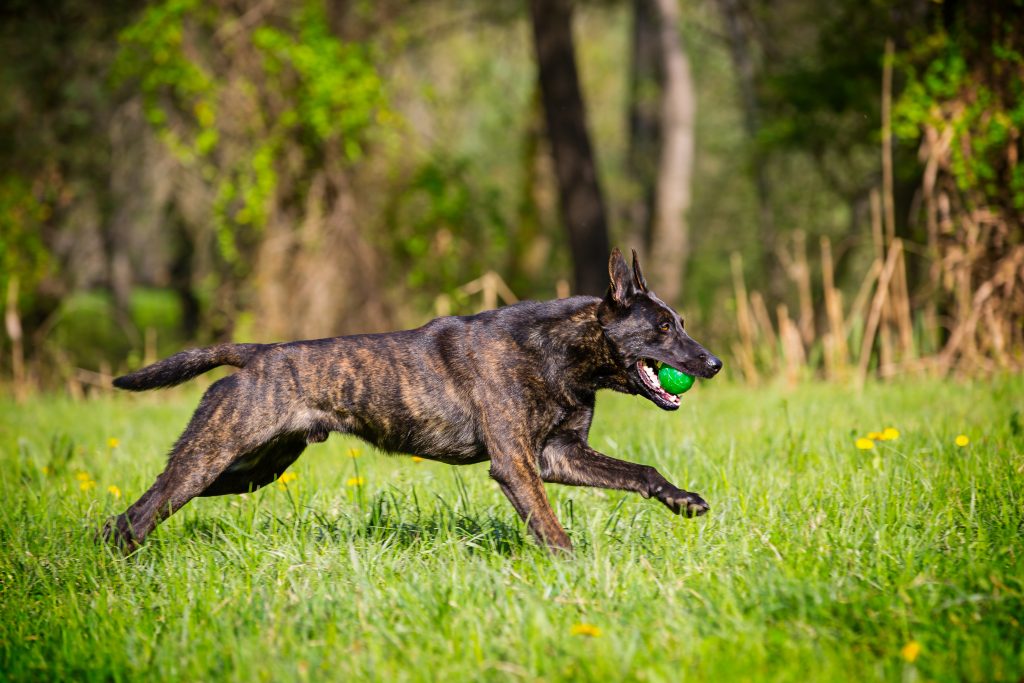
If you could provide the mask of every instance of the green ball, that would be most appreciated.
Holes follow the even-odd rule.
[[[658,372],[658,378],[662,388],[671,395],[679,395],[689,390],[695,382],[695,378],[672,367],[667,365],[662,365]]]

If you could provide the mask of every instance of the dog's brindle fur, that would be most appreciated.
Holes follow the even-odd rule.
[[[598,389],[643,395],[668,411],[677,407],[642,384],[636,363],[645,358],[664,362],[696,376],[711,377],[722,364],[686,334],[681,317],[648,290],[634,253],[632,271],[616,248],[609,261],[610,289],[604,298],[580,296],[541,303],[521,303],[472,316],[439,318],[416,330],[277,344],[230,344],[185,351],[114,381],[115,386],[132,391],[172,386],[223,364],[242,369],[210,386],[184,432],[173,447],[166,469],[140,500],[105,525],[101,535],[133,550],[161,521],[195,497],[248,492],[272,482],[294,462],[309,443],[323,442],[330,432],[352,433],[385,450],[460,465],[491,460],[490,473],[537,539],[552,549],[571,550],[571,542],[550,507],[542,482],[625,490],[656,498],[674,512],[692,517],[709,509],[702,497],[675,487],[653,468],[612,458],[595,451],[586,443]]]

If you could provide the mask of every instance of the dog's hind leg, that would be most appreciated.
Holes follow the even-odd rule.
[[[101,532],[102,536],[129,551],[134,550],[158,524],[205,490],[219,475],[223,473],[238,454],[235,450],[224,449],[203,453],[187,448],[174,451],[167,467],[148,490],[122,514],[108,520]]]
[[[594,451],[576,432],[560,433],[550,439],[543,450],[539,459],[541,477],[545,482],[631,491],[639,494],[645,498],[654,497],[668,507],[672,512],[690,517],[702,515],[708,511],[709,506],[699,495],[680,489],[672,484],[653,467],[616,459]]]
[[[251,387],[240,385],[236,375],[221,380],[210,387],[182,435],[174,446],[166,467],[149,490],[124,513],[107,521],[100,533],[103,538],[113,541],[129,550],[135,549],[162,520],[205,491],[240,458],[259,449],[278,435],[280,418],[256,398],[250,395]]]

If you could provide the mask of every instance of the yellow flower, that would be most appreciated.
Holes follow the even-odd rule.
[[[90,479],[85,480],[81,480],[79,486],[82,491],[87,491],[92,489],[96,487],[96,482]]]
[[[869,438],[858,438],[855,442],[856,448],[863,450],[870,450],[874,448],[874,441]]]
[[[108,448],[114,449],[118,447],[120,443],[118,439],[114,437],[110,437],[107,441]]]
[[[85,472],[79,472],[75,475],[75,479],[81,482],[85,482],[91,480],[91,476]]]
[[[883,430],[881,437],[881,440],[894,440],[899,439],[900,433],[896,428],[888,427]]]
[[[361,453],[360,449],[354,448],[350,448],[348,451],[348,457],[353,458],[353,459],[359,457]]]
[[[352,477],[347,480],[346,484],[350,487],[362,487],[365,483],[365,479],[360,476],[358,477]]]
[[[965,435],[961,434],[955,437],[955,445],[959,447],[963,447],[967,446],[970,442],[969,438]]]
[[[42,474],[46,476],[52,474],[52,469],[48,466],[42,466],[41,469]]]
[[[919,655],[922,649],[921,645],[916,640],[911,640],[904,645],[900,652],[904,660],[910,663],[913,663]]]
[[[107,492],[115,497],[115,498],[120,499],[122,494],[120,489],[116,485],[112,485],[107,487]]]
[[[591,624],[581,623],[573,625],[570,630],[571,635],[580,635],[592,637],[597,637],[601,635],[601,631],[600,628]]]
[[[412,456],[411,458],[412,462],[417,463],[424,461],[424,458],[417,456]]]
[[[885,440],[885,435],[881,432],[869,432],[866,438],[877,441],[880,440]]]
[[[282,483],[286,484],[297,479],[297,474],[290,472],[285,472],[279,477],[278,481]]]

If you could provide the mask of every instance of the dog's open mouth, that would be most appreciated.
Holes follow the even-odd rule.
[[[642,358],[636,362],[636,370],[642,384],[648,391],[649,397],[658,405],[664,409],[670,410],[678,408],[681,402],[681,397],[668,393],[661,385],[658,375],[658,362],[647,358]]]

